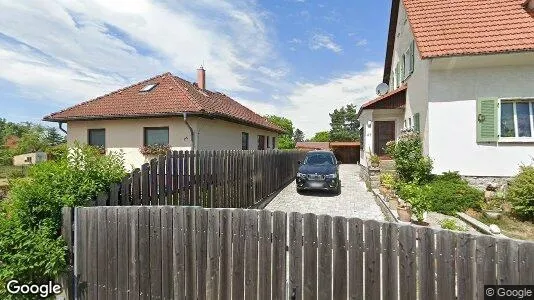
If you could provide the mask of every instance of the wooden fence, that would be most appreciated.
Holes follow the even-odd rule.
[[[78,299],[337,299],[483,299],[483,286],[497,284],[534,284],[534,243],[399,224],[321,215],[234,209],[207,209],[195,207],[159,206],[126,207],[109,207],[75,208],[74,244],[69,243],[74,255],[75,290]],[[65,208],[64,232],[70,232],[73,223],[68,220],[73,209]]]
[[[269,151],[174,151],[153,159],[124,178],[121,183],[111,185],[109,194],[100,195],[96,200],[95,204],[99,206],[158,205],[187,205],[192,206],[215,207],[247,208],[261,201],[293,179],[296,174],[298,166],[297,161],[303,159],[305,152],[297,151],[289,151],[271,150]]]

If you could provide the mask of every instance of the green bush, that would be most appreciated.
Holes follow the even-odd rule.
[[[15,278],[25,283],[41,283],[55,278],[64,271],[66,265],[65,256],[65,243],[60,239],[61,219],[61,209],[65,206],[78,206],[87,204],[95,198],[98,193],[106,191],[111,183],[120,181],[125,175],[122,159],[115,155],[106,156],[99,154],[97,150],[89,147],[75,146],[66,154],[54,161],[48,161],[31,167],[28,173],[28,177],[14,180],[8,198],[0,203],[0,299],[8,298],[5,289],[6,281]]]
[[[391,142],[387,144],[387,153],[393,157],[395,164],[397,173],[400,179],[405,182],[413,182],[423,184],[431,180],[432,163],[431,159],[423,155],[423,144],[418,134],[414,133],[406,133],[401,136],[397,142]]]
[[[389,172],[385,172],[380,175],[380,181],[381,185],[388,189],[392,189],[395,187],[396,181],[395,174]]]
[[[514,212],[520,217],[529,220],[534,221],[534,166],[522,166],[518,175],[511,180],[508,189],[507,198],[514,207]]]
[[[452,218],[448,218],[446,219],[445,219],[440,222],[441,228],[449,230],[460,231],[467,231],[467,229],[466,228],[462,226],[457,224],[455,220]]]
[[[479,208],[483,200],[483,193],[475,188],[468,185],[468,183],[460,178],[449,174],[436,176],[432,181],[422,186],[415,184],[401,184],[399,191],[399,196],[410,203],[412,198],[418,201],[425,201],[422,207],[430,211],[438,212],[450,215],[467,210],[469,208]]]

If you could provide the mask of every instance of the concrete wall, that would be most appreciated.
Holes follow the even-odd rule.
[[[274,149],[272,143],[272,137],[276,137],[276,143],[278,143],[278,135],[277,133],[248,126],[225,121],[217,119],[199,119],[198,126],[199,126],[198,141],[198,150],[223,150],[242,149],[242,132],[247,132],[249,135],[249,150],[258,150],[258,136],[262,135],[269,139],[269,149]],[[267,147],[267,142],[265,144]]]
[[[476,99],[483,97],[495,97],[499,98],[520,97],[534,97],[534,55],[525,53],[521,65],[502,65],[511,63],[510,57],[506,55],[497,55],[474,58],[436,60],[430,73],[429,116],[429,155],[434,161],[434,172],[439,173],[450,170],[457,171],[466,176],[512,176],[517,173],[519,165],[532,163],[534,155],[534,137],[529,142],[515,143],[502,142],[489,144],[476,142]]]
[[[138,151],[143,144],[144,127],[169,127],[169,141],[172,150],[191,150],[191,144],[190,131],[181,117],[164,118],[125,119],[111,120],[73,121],[68,123],[67,142],[72,145],[76,141],[83,143],[88,143],[88,129],[106,128],[106,152],[121,152],[125,160],[125,167],[130,170],[149,161],[152,157],[146,157]],[[272,149],[272,137],[277,135],[276,133],[224,121],[189,117],[188,121],[191,125],[196,135],[198,150],[222,150],[241,149],[241,131],[249,132],[249,146],[251,150],[257,149],[258,134],[270,137],[269,145]]]

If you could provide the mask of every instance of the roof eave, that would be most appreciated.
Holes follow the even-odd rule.
[[[392,0],[391,10],[390,15],[390,19],[388,35],[387,47],[384,68],[383,78],[383,82],[390,84],[389,83],[390,79],[391,67],[393,56],[396,32],[397,23],[400,4],[400,0]]]

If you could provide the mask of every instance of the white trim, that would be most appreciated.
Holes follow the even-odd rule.
[[[534,98],[530,97],[512,97],[507,98],[502,98],[498,99],[498,107],[497,111],[498,121],[498,143],[534,143]],[[529,108],[531,133],[531,137],[518,137],[519,133],[517,113],[516,106],[517,102],[526,102],[530,103]],[[514,131],[515,137],[501,137],[501,112],[502,108],[501,104],[504,102],[512,102],[513,106],[513,113]]]

